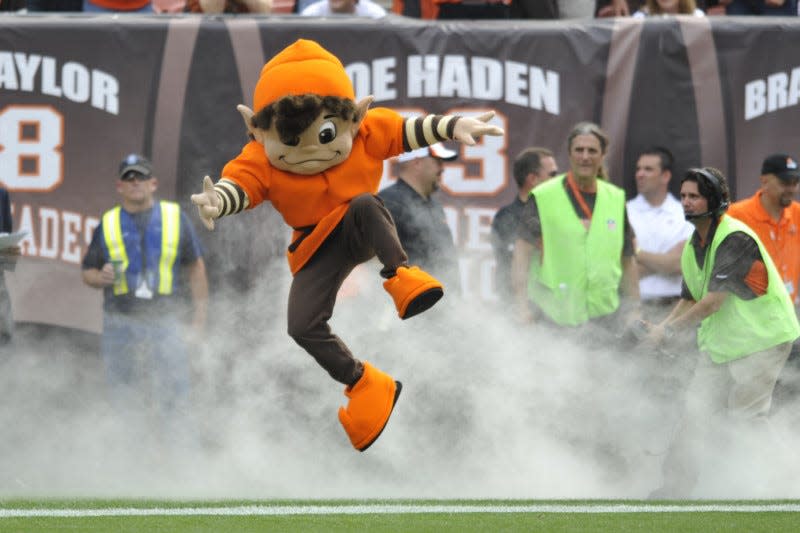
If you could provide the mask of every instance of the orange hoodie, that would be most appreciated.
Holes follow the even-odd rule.
[[[384,160],[403,152],[403,117],[391,110],[384,108],[376,108],[368,111],[354,140],[351,154],[346,161],[321,173],[313,175],[302,175],[290,173],[272,167],[266,156],[263,145],[254,141],[247,144],[238,157],[231,161],[223,168],[222,176],[238,184],[249,197],[249,207],[253,207],[266,200],[270,201],[288,224],[296,229],[292,238],[293,242],[303,234],[297,228],[316,226],[295,250],[287,253],[292,274],[299,271],[343,217],[351,198],[364,193],[376,193],[382,176]]]
[[[223,168],[222,176],[238,184],[248,196],[250,208],[268,199],[295,230],[292,240],[294,244],[305,233],[298,228],[306,228],[305,237],[296,247],[292,246],[287,255],[293,275],[301,269],[343,217],[352,198],[363,193],[376,193],[381,179],[384,159],[403,153],[403,117],[388,109],[381,108],[368,111],[353,142],[352,150],[347,160],[317,175],[303,175],[286,172],[272,167],[261,144],[253,141],[247,144],[237,158],[231,161]],[[257,113],[266,106],[287,95],[314,94],[354,99],[353,86],[340,60],[313,41],[300,39],[285,48],[264,65],[254,92],[254,111]]]

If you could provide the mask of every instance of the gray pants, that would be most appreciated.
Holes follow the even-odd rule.
[[[383,266],[381,273],[386,278],[393,276],[397,267],[406,264],[407,256],[401,245],[391,215],[378,198],[370,194],[363,194],[353,199],[342,221],[309,261],[295,276],[292,282],[288,299],[288,334],[304,349],[336,380],[346,385],[353,385],[361,376],[364,367],[352,354],[342,340],[331,331],[328,322],[332,315],[338,291],[345,279],[356,266],[376,256]]]
[[[714,364],[707,353],[700,353],[696,369],[686,393],[686,405],[685,412],[663,466],[664,485],[674,496],[687,497],[697,480],[699,467],[699,457],[703,451],[714,453],[714,439],[721,424],[728,426],[739,424],[758,427],[768,414],[771,406],[773,390],[778,377],[790,353],[791,343],[787,343],[723,364]],[[768,441],[770,437],[765,430],[764,439]]]

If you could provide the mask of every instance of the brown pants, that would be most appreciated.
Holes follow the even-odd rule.
[[[383,265],[381,275],[387,278],[393,276],[396,268],[405,264],[408,258],[400,243],[391,215],[378,198],[370,194],[363,194],[353,199],[347,212],[339,225],[310,260],[294,277],[288,299],[288,334],[304,349],[336,380],[346,385],[353,385],[361,376],[364,367],[352,354],[342,340],[331,331],[328,322],[332,315],[338,291],[345,279],[356,266],[376,256]]]

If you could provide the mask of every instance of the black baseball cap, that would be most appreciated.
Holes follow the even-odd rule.
[[[128,172],[135,172],[147,176],[152,176],[152,165],[148,159],[138,154],[132,153],[125,157],[120,163],[118,176],[121,180]]]
[[[763,161],[761,175],[774,174],[779,178],[784,181],[800,180],[800,169],[798,166],[797,160],[786,154],[774,154],[769,156]]]

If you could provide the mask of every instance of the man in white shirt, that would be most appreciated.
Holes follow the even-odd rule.
[[[378,4],[369,0],[320,0],[309,5],[299,13],[304,16],[329,16],[338,15],[377,18],[386,16],[386,10]]]
[[[636,165],[636,179],[638,195],[626,203],[628,218],[636,236],[636,258],[639,266],[640,284],[640,296],[644,307],[644,318],[658,322],[679,298],[681,290],[681,273],[680,259],[685,242],[692,235],[693,227],[685,219],[681,204],[667,189],[672,176],[673,156],[666,148],[655,146],[641,152]]]

